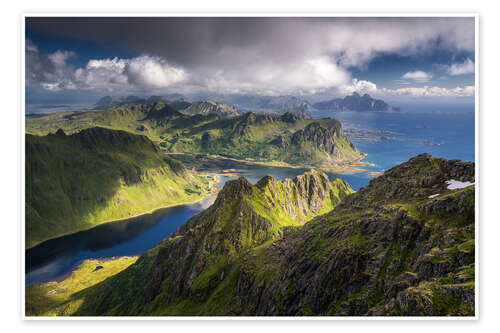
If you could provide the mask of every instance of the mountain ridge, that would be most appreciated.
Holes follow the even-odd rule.
[[[85,299],[74,315],[230,315],[291,316],[314,315],[353,316],[421,316],[474,316],[474,185],[452,191],[442,182],[448,177],[473,180],[474,163],[440,160],[425,153],[389,170],[356,193],[348,194],[330,211],[298,226],[283,226],[273,237],[272,226],[253,209],[252,191],[273,188],[274,179],[266,177],[254,187],[243,178],[229,183],[209,209],[194,217],[174,234],[140,257],[137,262],[115,276],[79,295]],[[411,196],[407,190],[387,192],[383,184],[395,175],[403,176],[395,186],[402,189],[414,188]],[[439,197],[428,198],[428,193],[439,192]],[[418,178],[404,178],[404,174],[412,174]]]
[[[29,133],[43,135],[61,128],[69,134],[88,127],[97,126],[126,131],[147,136],[164,150],[171,153],[195,153],[224,156],[239,159],[245,159],[277,165],[292,165],[310,167],[319,167],[340,170],[360,161],[366,156],[358,151],[343,133],[341,123],[333,119],[306,119],[299,114],[288,112],[284,114],[271,114],[247,112],[236,116],[228,117],[212,112],[204,114],[186,115],[172,108],[169,104],[160,101],[153,104],[140,104],[124,105],[101,112],[77,112],[55,113],[34,118],[26,118],[26,128]]]

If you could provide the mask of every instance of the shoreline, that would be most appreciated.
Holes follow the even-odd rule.
[[[211,185],[211,191],[205,196],[197,200],[193,201],[182,202],[169,204],[164,206],[157,207],[144,212],[129,216],[115,219],[102,221],[95,225],[91,226],[87,228],[83,228],[73,232],[69,232],[59,235],[55,237],[49,238],[36,243],[32,246],[28,247],[25,247],[25,251],[32,249],[48,241],[71,235],[81,232],[87,231],[99,226],[110,223],[118,222],[136,218],[147,215],[150,215],[160,210],[180,206],[194,204],[198,203],[204,200],[217,193],[218,189],[214,186],[221,182],[219,173],[212,174],[218,179]]]
[[[280,162],[280,164],[274,164],[271,162],[253,161],[245,160],[217,155],[208,155],[192,153],[177,153],[165,152],[166,155],[180,155],[189,156],[195,158],[199,155],[206,159],[215,160],[224,160],[249,165],[258,165],[263,166],[280,168],[301,169],[317,169],[323,171],[341,174],[343,173],[356,172],[363,172],[368,171],[359,167],[368,166],[375,166],[374,164],[366,162],[361,162],[369,156],[367,153],[361,153],[364,155],[360,158],[350,163],[354,164],[347,166],[328,167],[324,167],[301,165],[291,165],[284,162]]]

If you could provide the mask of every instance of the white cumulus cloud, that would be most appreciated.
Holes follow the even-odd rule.
[[[376,84],[370,81],[364,80],[359,80],[355,78],[353,78],[350,85],[346,85],[341,88],[341,92],[343,92],[347,94],[351,94],[355,92],[360,93],[358,94],[373,93],[377,93],[378,91]]]
[[[468,58],[462,63],[454,63],[449,67],[448,72],[449,74],[454,76],[459,75],[470,74],[475,72],[475,65],[473,61],[469,58]]]
[[[185,80],[187,76],[186,70],[174,66],[170,64],[163,58],[144,55],[126,61],[126,65],[124,70],[124,74],[127,75],[129,83],[141,86],[157,88],[163,88],[168,87]]]
[[[411,71],[406,73],[401,77],[404,79],[408,79],[420,82],[424,82],[428,81],[432,78],[432,74],[424,72],[425,71]]]

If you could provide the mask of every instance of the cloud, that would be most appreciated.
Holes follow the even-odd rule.
[[[462,63],[454,63],[448,68],[448,72],[449,74],[454,76],[458,75],[471,74],[475,72],[475,65],[473,61],[469,58],[468,58]]]
[[[313,94],[345,85],[351,80],[351,75],[347,70],[337,65],[335,61],[327,57],[317,57],[292,65],[280,66],[272,62],[263,61],[259,66],[254,65],[246,68],[242,68],[238,71],[228,70],[219,70],[214,72],[206,71],[202,74],[198,76],[197,86],[191,89],[206,90],[218,93],[254,93],[266,95],[293,94]]]
[[[380,55],[395,54],[403,56],[422,56],[442,49],[449,53],[474,53],[474,19],[429,17],[411,18],[316,18],[298,17],[284,18],[223,17],[193,18],[177,17],[171,18],[149,17],[136,18],[104,17],[51,18],[33,17],[26,20],[26,33],[85,40],[98,46],[104,45],[110,49],[125,50],[136,57],[92,58],[83,66],[72,65],[79,55],[69,50],[61,50],[45,56],[28,38],[26,42],[26,85],[48,91],[75,90],[99,92],[105,90],[121,93],[159,93],[170,91],[185,93],[240,93],[274,95],[287,94],[309,94],[386,93],[373,82],[352,77],[353,68],[366,69],[370,61]],[[398,84],[405,84],[428,81],[433,75],[420,71],[406,73]]]
[[[139,57],[128,60],[124,69],[124,73],[128,78],[129,83],[144,87],[161,88],[166,88],[183,81],[187,78],[187,72],[183,69],[169,64],[166,60],[159,57],[155,57],[144,55]]]
[[[402,77],[402,79],[408,79],[420,82],[425,82],[429,81],[432,77],[432,74],[427,73],[422,71],[412,71],[405,73]]]
[[[28,37],[26,40],[25,46],[26,52],[31,53],[31,52],[38,53],[38,48]]]
[[[342,67],[357,66],[364,66],[377,55],[387,53],[406,55],[424,54],[430,50],[440,49],[449,52],[474,52],[474,17],[404,17],[360,17],[356,18],[338,17],[174,17],[167,18],[155,17],[76,17],[71,18],[57,17],[32,17],[27,19],[26,26],[28,32],[41,33],[85,40],[101,45],[112,46],[140,54],[148,54],[162,57],[184,68],[203,67],[215,67],[226,72],[234,68],[257,64],[263,60],[272,59],[276,64],[287,65],[298,64],[315,57],[333,57]]]
[[[77,56],[74,52],[70,51],[63,51],[59,50],[54,53],[49,55],[48,54],[48,58],[56,68],[63,68],[66,66],[66,62],[69,58]]]
[[[61,88],[59,87],[59,83],[41,83],[41,86],[45,89],[51,91],[61,91]]]
[[[350,85],[346,85],[341,88],[341,92],[348,94],[352,94],[352,93],[356,92],[360,94],[371,93],[377,93],[378,91],[376,84],[372,82],[364,80],[359,80],[355,78],[353,78],[351,83]]]
[[[169,64],[165,59],[145,55],[128,59],[120,59],[116,57],[112,59],[90,59],[84,68],[76,68],[67,62],[70,59],[77,56],[73,51],[59,51],[46,55],[45,59],[39,55],[38,50],[32,42],[26,52],[27,78],[26,82],[29,87],[38,86],[45,90],[53,92],[64,90],[84,90],[131,91],[139,89],[151,89],[166,88],[185,80],[187,76],[184,69]]]
[[[401,95],[417,97],[465,97],[474,96],[475,92],[475,86],[468,86],[452,88],[446,88],[434,86],[433,87],[427,86],[423,87],[410,87],[404,88],[390,89],[384,88],[378,91],[379,93],[393,95]]]

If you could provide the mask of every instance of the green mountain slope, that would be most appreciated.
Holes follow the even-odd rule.
[[[59,308],[59,315],[70,308],[73,315],[396,315],[415,316],[474,315],[475,298],[474,185],[459,189],[448,189],[446,181],[474,182],[474,163],[440,160],[424,153],[390,170],[356,193],[347,196],[331,211],[304,224],[288,225],[276,232],[278,225],[295,214],[290,207],[310,209],[325,198],[324,186],[305,186],[316,191],[299,191],[301,181],[294,181],[299,195],[279,195],[278,189],[288,182],[276,183],[267,177],[254,187],[243,179],[227,183],[212,207],[191,219],[174,234],[141,256],[136,263],[111,278],[75,294]],[[336,182],[328,192],[335,200],[351,192],[344,182]],[[31,304],[29,295],[39,287],[34,286],[27,290],[27,304]],[[283,193],[294,193],[287,188]],[[335,196],[337,190],[344,194]],[[284,203],[280,198],[290,198]]]
[[[122,130],[145,135],[159,144],[164,150],[174,153],[194,153],[211,154],[277,164],[287,164],[328,168],[342,168],[360,160],[364,157],[345,136],[339,121],[332,119],[302,119],[290,113],[279,115],[272,115],[249,113],[228,118],[210,112],[206,114],[197,114],[193,116],[182,114],[162,102],[151,104],[127,104],[102,112],[68,113],[59,113],[26,118],[26,129],[28,133],[43,135],[54,132],[60,127],[69,134],[89,127],[98,126]]]
[[[142,256],[137,265],[131,267],[130,271],[124,272],[117,285],[118,289],[108,291],[106,286],[105,299],[94,299],[98,308],[107,307],[99,302],[104,301],[113,308],[116,303],[117,309],[107,309],[102,311],[117,313],[154,312],[173,302],[178,303],[192,296],[201,300],[209,296],[224,278],[230,276],[233,267],[238,267],[242,254],[251,253],[256,247],[268,244],[282,236],[290,226],[300,226],[315,216],[334,207],[345,197],[354,191],[341,179],[330,182],[324,173],[312,171],[292,179],[286,179],[280,183],[269,176],[265,177],[254,186],[244,178],[227,182],[212,206],[189,220],[172,235]],[[28,289],[27,305],[33,315],[42,310],[36,307],[40,285],[36,284]],[[48,308],[44,312],[67,313],[68,309],[74,309],[74,301],[78,302],[79,295],[75,295],[63,304],[58,303],[58,310]],[[158,305],[146,305],[152,302]]]
[[[447,181],[474,182],[474,163],[434,158],[424,153],[390,170],[356,193],[348,195],[351,191],[343,181],[336,181],[326,187],[320,176],[306,175],[289,188],[290,181],[276,182],[267,176],[254,187],[244,179],[227,183],[212,207],[191,219],[174,234],[141,256],[135,264],[106,280],[73,295],[58,307],[56,313],[79,315],[338,315],[472,316],[475,310],[475,278],[474,185],[459,189],[448,189]],[[328,192],[333,210],[304,224],[287,222],[300,211],[315,210],[311,216],[320,213]],[[42,287],[32,286],[27,291],[27,305],[33,305],[30,295]]]
[[[55,237],[89,228],[103,222],[128,217],[166,206],[199,200],[211,191],[211,178],[195,174],[185,168],[183,164],[164,155],[147,137],[98,127],[86,129],[68,136],[61,130],[45,136],[26,135],[26,199],[26,248],[31,247],[45,240]]]

